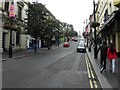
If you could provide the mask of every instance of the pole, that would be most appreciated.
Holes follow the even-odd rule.
[[[94,45],[95,43],[94,52],[94,58],[97,59],[97,48],[96,35],[96,26],[94,29]],[[95,12],[95,0],[93,0],[94,10],[93,12],[94,16],[94,21],[96,21]]]
[[[10,35],[9,48],[9,58],[12,58],[12,27],[13,19],[12,21],[13,17],[10,18],[11,26],[10,31]]]

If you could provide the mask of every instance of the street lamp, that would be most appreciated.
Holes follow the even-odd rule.
[[[94,8],[93,7],[94,10],[93,11],[94,21],[92,22],[90,26],[93,28],[94,28],[94,58],[97,59],[97,48],[96,35],[96,27],[97,27],[101,24],[97,22],[96,23],[95,10],[95,0],[93,0],[93,4]]]
[[[12,33],[13,23],[14,11],[14,6],[13,1],[10,6],[9,16],[10,18],[11,26],[10,31],[10,35],[9,48],[9,58],[12,58]]]
[[[97,59],[97,48],[96,35],[96,25],[94,28],[94,45],[95,43],[94,52],[94,58]],[[96,22],[95,11],[95,0],[93,0],[93,10],[94,8],[93,12],[94,18],[94,22]]]

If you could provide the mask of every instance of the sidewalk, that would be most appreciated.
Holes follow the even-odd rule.
[[[3,52],[2,55],[2,60],[0,60],[1,61],[6,61],[7,60],[20,58],[25,57],[32,55],[38,54],[44,52],[48,51],[48,50],[47,46],[46,48],[37,48],[37,52],[36,54],[34,49],[26,49],[15,51],[12,53],[12,58],[9,58],[9,53],[7,52]],[[53,45],[51,50],[57,48],[58,46]],[[63,45],[61,44],[60,44],[59,47]]]
[[[119,85],[118,80],[119,79],[118,76],[120,76],[120,74],[118,72],[118,63],[119,63],[117,59],[116,64],[116,69],[115,72],[117,73],[113,74],[111,73],[108,68],[109,68],[109,63],[108,59],[106,63],[108,64],[106,65],[107,71],[106,72],[100,73],[100,64],[99,53],[98,55],[98,59],[94,59],[94,51],[92,47],[91,52],[88,52],[88,47],[87,50],[87,54],[92,65],[97,76],[102,88],[104,89],[107,88],[115,88],[113,89],[118,88],[118,83]]]
[[[42,52],[47,51],[47,48],[38,48],[37,51],[37,53],[35,53],[34,49],[26,49],[15,51],[12,53],[12,58],[9,58],[9,52],[3,52],[2,55],[2,61],[6,61],[7,60],[19,58],[26,57],[30,55],[32,55]]]

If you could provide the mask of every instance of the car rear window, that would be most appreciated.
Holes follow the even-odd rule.
[[[81,47],[84,47],[84,44],[82,43],[78,45]]]

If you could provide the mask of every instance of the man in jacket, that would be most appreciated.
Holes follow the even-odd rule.
[[[97,53],[98,53],[100,49],[100,66],[101,68],[100,73],[102,73],[104,71],[106,71],[106,64],[107,52],[108,47],[107,46],[106,42],[102,42],[104,43],[98,48]]]

